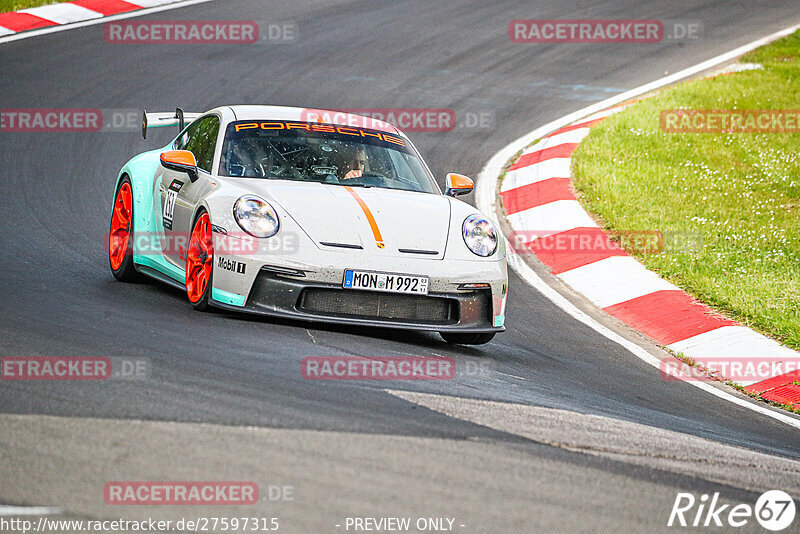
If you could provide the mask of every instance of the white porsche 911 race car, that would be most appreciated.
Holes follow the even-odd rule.
[[[152,127],[179,126],[180,134],[167,146],[138,155],[124,165],[117,180],[108,241],[109,263],[116,279],[132,282],[143,274],[184,289],[191,303],[200,310],[213,307],[293,319],[435,331],[450,343],[483,344],[503,330],[507,288],[506,254],[503,240],[489,220],[470,205],[452,197],[473,191],[473,181],[462,175],[448,173],[444,195],[408,137],[392,125],[366,117],[336,112],[313,113],[300,108],[265,106],[220,107],[202,114],[144,113],[143,136]]]

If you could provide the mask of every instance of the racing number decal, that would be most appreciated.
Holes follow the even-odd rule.
[[[172,229],[173,216],[178,194],[184,183],[174,179],[167,190],[163,208],[163,220],[165,229],[170,230]]]

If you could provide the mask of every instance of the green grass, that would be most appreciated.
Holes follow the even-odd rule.
[[[667,246],[661,253],[633,253],[643,264],[723,313],[796,349],[800,347],[800,134],[750,133],[726,134],[668,134],[659,130],[660,111],[677,108],[708,109],[800,109],[800,31],[742,57],[742,62],[763,64],[763,69],[686,82],[633,105],[594,127],[573,156],[574,183],[583,203],[609,231],[661,230],[667,238]]]
[[[59,3],[59,0],[0,0],[0,12],[5,12],[16,11],[22,9],[41,6],[55,3]]]

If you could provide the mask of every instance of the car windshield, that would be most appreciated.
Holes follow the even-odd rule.
[[[219,170],[221,176],[301,181],[367,187],[375,187],[432,193],[437,192],[435,182],[415,151],[404,138],[384,131],[317,123],[274,121],[237,121],[229,124],[225,134]]]

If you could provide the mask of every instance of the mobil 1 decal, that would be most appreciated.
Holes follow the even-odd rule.
[[[163,209],[163,220],[165,229],[170,230],[172,229],[173,216],[178,194],[184,183],[177,180],[173,180],[166,192]]]
[[[218,267],[225,270],[233,272],[239,274],[246,274],[246,264],[242,262],[238,262],[234,260],[225,258],[219,255],[218,260]]]

